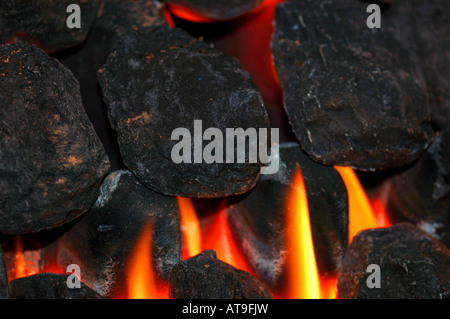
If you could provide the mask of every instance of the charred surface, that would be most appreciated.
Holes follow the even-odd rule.
[[[418,162],[401,173],[393,177],[388,188],[386,209],[394,221],[407,221],[416,224],[421,228],[442,241],[450,249],[450,150],[448,146],[450,145],[450,131],[443,131],[437,137],[434,142]]]
[[[2,106],[0,113],[0,167],[1,171],[0,188],[0,232],[6,234],[33,232],[58,226],[70,221],[86,212],[92,205],[98,196],[100,183],[109,170],[109,162],[101,143],[97,136],[82,107],[79,86],[72,73],[56,60],[49,57],[39,48],[22,44],[0,45],[0,99]]]
[[[313,1],[309,0],[278,4],[276,11],[276,23],[272,46],[275,65],[284,96],[284,105],[293,129],[303,149],[315,160],[323,164],[349,166],[364,170],[382,169],[411,163],[425,150],[433,138],[428,107],[426,87],[416,56],[395,38],[395,29],[384,16],[382,29],[369,29],[366,24],[367,14],[365,5],[356,1]]]
[[[200,254],[183,261],[174,266],[170,275],[170,297],[176,299],[271,299],[272,297],[270,293],[264,285],[248,273],[237,269],[217,259],[216,253],[212,250],[206,250]]]
[[[14,42],[18,40],[26,41],[28,43],[37,45],[49,53],[54,52],[80,44],[85,40],[89,31],[97,15],[102,0],[79,1],[75,3],[80,6],[81,16],[81,28],[73,28],[71,29],[67,27],[66,20],[71,13],[66,12],[69,5],[75,2],[71,0],[36,0],[28,1],[2,0],[0,4],[0,43],[5,43],[9,41]]]
[[[80,288],[68,288],[67,281],[69,276],[60,274],[44,273],[45,274],[40,274],[16,279],[11,281],[9,299],[101,299],[102,297],[97,293],[82,283]]]
[[[184,127],[190,131],[192,139],[189,143],[193,150],[194,136],[194,120],[202,120],[203,129],[214,127],[220,129],[225,138],[226,128],[269,128],[268,118],[259,92],[247,72],[240,68],[238,61],[221,53],[207,44],[193,38],[181,30],[167,27],[152,27],[125,34],[118,42],[114,52],[99,72],[99,77],[113,127],[118,133],[120,149],[126,166],[144,183],[156,191],[166,195],[192,197],[221,197],[245,192],[253,187],[259,174],[261,163],[249,163],[246,150],[246,163],[195,163],[191,157],[191,163],[174,163],[171,157],[172,148],[180,141],[171,139],[173,130]],[[234,154],[237,154],[237,143],[234,143]],[[225,141],[222,146],[225,157]]]
[[[444,245],[415,226],[405,223],[382,229],[373,229],[360,232],[353,240],[347,252],[339,273],[338,282],[338,293],[340,298],[361,299],[389,298],[400,299],[439,299],[448,298],[450,293],[450,252]],[[369,289],[366,281],[371,273],[365,270],[371,264],[379,265],[381,279],[380,288]]]
[[[118,37],[128,30],[138,27],[166,24],[162,11],[162,6],[158,1],[142,0],[133,1],[115,0],[106,0],[84,44],[72,50],[66,50],[55,55],[60,61],[72,71],[79,82],[84,107],[95,129],[105,148],[111,163],[112,171],[124,168],[120,153],[116,135],[110,124],[100,87],[97,81],[97,71],[106,61],[108,56],[113,50],[114,45]]]
[[[396,26],[396,33],[403,42],[414,50],[420,58],[429,94],[431,117],[434,125],[438,130],[448,128],[448,122],[450,118],[450,83],[448,79],[448,74],[450,74],[450,49],[448,44],[450,43],[450,2],[445,0],[436,0],[432,1],[418,0],[397,0],[388,13],[388,14]]]

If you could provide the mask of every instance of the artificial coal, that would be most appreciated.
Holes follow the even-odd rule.
[[[75,2],[71,0],[36,0],[30,1],[2,0],[0,3],[0,43],[13,42],[20,40],[39,46],[48,53],[54,52],[80,44],[85,40],[92,25],[98,13],[102,0],[97,0],[81,1]],[[72,4],[77,4],[80,9],[80,28],[69,28],[66,21],[69,17],[74,11],[67,12],[68,6]]]
[[[0,167],[2,171],[0,182],[0,233],[9,234],[33,232],[58,226],[70,221],[86,212],[98,197],[102,180],[109,170],[109,162],[102,145],[86,115],[83,108],[78,83],[70,71],[57,61],[38,48],[21,43],[0,45],[0,98],[2,105],[0,113]]]
[[[428,90],[430,105],[431,116],[434,126],[439,130],[448,128],[448,122],[450,119],[450,83],[448,80],[448,74],[450,74],[450,50],[449,46],[450,40],[450,2],[445,0],[436,0],[432,1],[422,0],[397,0],[388,12],[389,16],[395,24],[397,29],[396,33],[403,42],[414,50],[420,59]]]
[[[235,18],[255,9],[265,1],[263,0],[217,0],[213,1],[207,0],[166,0],[164,1],[170,4],[174,4],[187,9],[191,10],[196,13],[206,18],[221,20],[230,19]]]
[[[119,290],[125,286],[132,255],[139,241],[144,237],[149,248],[148,255],[152,260],[156,278],[162,282],[167,282],[171,268],[181,260],[181,237],[178,206],[175,198],[155,193],[140,182],[129,171],[121,170],[109,174],[101,186],[101,193],[91,210],[71,227],[66,233],[51,246],[46,249],[45,256],[51,260],[53,256],[59,266],[64,268],[71,264],[78,264],[82,270],[81,276],[84,283],[105,297],[115,296]]]
[[[244,271],[236,269],[230,265],[218,260],[215,251],[211,250],[206,250],[200,254],[183,261],[174,266],[170,275],[170,297],[174,299],[272,299],[271,294],[263,284],[250,274]]]
[[[10,293],[8,297],[10,299],[99,299],[103,298],[99,294],[92,290],[81,282],[79,283],[80,287],[69,288],[67,281],[72,282],[76,279],[69,278],[69,275],[46,273],[20,278],[11,281],[10,286]]]
[[[315,252],[320,275],[335,274],[343,259],[348,241],[348,199],[346,187],[338,172],[332,167],[319,164],[308,157],[301,149],[298,143],[281,143],[279,150],[279,171],[275,174],[261,176],[256,186],[249,193],[234,197],[231,204],[228,208],[228,219],[233,236],[240,245],[251,268],[258,277],[269,285],[272,290],[276,291],[282,280],[289,248],[286,240],[287,224],[288,217],[297,213],[292,205],[292,198],[293,183],[296,171],[301,171],[305,185]]]
[[[434,135],[431,128],[426,86],[417,57],[396,38],[395,29],[386,17],[382,17],[382,29],[371,29],[367,27],[366,4],[350,0],[305,0],[277,4],[275,29],[272,45],[274,60],[284,99],[284,105],[294,132],[302,147],[313,159],[323,164],[349,166],[363,170],[372,170],[405,165],[417,159],[428,146]]]
[[[106,0],[98,17],[83,45],[72,50],[66,50],[54,55],[58,60],[71,70],[79,82],[84,108],[105,148],[111,163],[111,167],[114,171],[123,167],[116,135],[110,124],[100,87],[97,81],[97,71],[107,60],[108,55],[113,51],[114,45],[119,36],[127,31],[135,28],[156,25],[166,24],[163,14],[162,4],[156,1],[144,0],[125,1],[121,0]]]
[[[237,60],[223,54],[209,45],[190,36],[180,29],[173,29],[163,26],[140,29],[124,34],[118,41],[114,51],[109,57],[107,62],[99,71],[98,75],[113,128],[117,131],[120,149],[125,165],[145,184],[154,190],[166,195],[192,197],[220,197],[247,192],[255,185],[263,164],[259,161],[250,164],[248,146],[245,152],[245,163],[237,163],[238,143],[234,143],[233,151],[235,156],[234,163],[225,163],[226,143],[218,147],[225,154],[221,159],[208,163],[202,159],[199,163],[194,159],[195,124],[201,121],[202,129],[217,128],[225,139],[227,128],[237,128],[258,130],[269,127],[268,117],[260,94],[249,74],[241,68]],[[183,161],[177,164],[172,158],[173,147],[181,142],[176,137],[172,140],[172,135],[175,129],[187,129],[191,138],[188,143],[192,151],[189,157],[186,150],[182,152]],[[205,142],[198,148],[202,153],[210,143]],[[211,139],[221,141],[220,137],[213,135]]]
[[[417,225],[437,238],[450,249],[450,147],[450,130],[446,130],[441,132],[418,162],[392,177],[392,178],[386,185],[386,210],[392,220],[396,222],[405,221],[410,222]]]
[[[404,223],[385,228],[364,230],[354,237],[348,249],[338,276],[338,292],[339,298],[350,299],[445,299],[450,297],[450,251],[443,244],[412,224]],[[379,266],[379,272],[370,270],[369,265]],[[376,279],[377,273],[380,277],[378,284]]]

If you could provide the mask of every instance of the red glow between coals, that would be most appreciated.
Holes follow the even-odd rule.
[[[236,19],[231,31],[215,43],[217,48],[229,55],[236,57],[241,63],[243,68],[249,72],[262,94],[267,108],[273,108],[282,113],[282,95],[272,57],[271,43],[274,27],[273,22],[275,6],[283,0],[267,0],[259,8]],[[287,261],[287,285],[285,291],[276,295],[275,298],[336,298],[336,276],[324,278],[320,276],[317,268],[311,229],[307,199],[303,178],[299,169],[295,174],[288,205],[289,212],[286,238],[289,249]],[[207,222],[199,220],[191,199],[178,197],[183,245],[182,246],[182,260],[196,255],[207,249],[212,249],[216,251],[218,259],[244,271],[254,274],[232,233],[228,223],[226,208],[222,207],[210,215]],[[152,228],[150,224],[140,235],[126,265],[127,284],[123,291],[116,294],[122,297],[134,299],[145,299],[168,298],[168,284],[160,281],[157,277],[152,256]],[[349,242],[362,229],[390,226],[384,207],[379,200],[374,200],[371,204],[353,169],[345,167],[335,167],[342,177],[347,188],[349,199]],[[166,5],[163,13],[169,25],[175,27],[172,15],[196,23],[210,23],[219,21],[204,17],[193,11],[176,5]],[[27,265],[20,237],[16,238],[15,245],[15,260],[11,280],[37,273],[34,267]],[[51,261],[46,261],[45,266],[40,272],[65,273],[61,267]]]
[[[168,3],[166,7],[170,13],[179,18],[185,20],[196,23],[208,23],[219,22],[229,20],[238,19],[241,17],[237,17],[229,19],[217,19],[205,16],[198,12],[192,9],[176,4]],[[283,1],[277,0],[265,0],[261,5],[247,13],[244,14],[244,16],[250,16],[256,14],[265,9],[273,5],[273,3],[278,3]]]
[[[205,17],[198,13],[188,8],[173,4],[167,4],[167,7],[170,12],[171,13],[176,16],[182,19],[193,22],[198,23],[208,23],[217,21],[218,20],[206,17]]]

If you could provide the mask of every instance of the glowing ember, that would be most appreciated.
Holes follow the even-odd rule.
[[[168,10],[174,15],[184,20],[196,23],[208,23],[220,21],[224,21],[224,19],[217,19],[206,17],[195,11],[185,7],[171,3],[167,5]],[[271,6],[275,2],[282,2],[279,0],[267,0],[260,5],[260,6],[253,10],[245,14],[244,16],[252,15],[258,13],[262,10],[266,9],[266,8]]]
[[[168,7],[169,6],[164,6],[163,10],[163,14],[166,21],[171,28],[174,28],[175,26],[175,24],[173,20],[172,16]]]
[[[317,269],[312,236],[310,222],[306,191],[302,175],[299,168],[295,172],[290,198],[288,203],[287,230],[288,264],[288,270],[289,286],[287,294],[287,298],[304,299],[317,299],[321,297],[320,290],[319,274]]]
[[[158,282],[155,272],[151,256],[152,248],[152,225],[148,226],[141,235],[137,242],[133,253],[129,260],[129,264],[127,269],[128,279],[127,277],[128,295],[129,299],[164,299],[168,298],[168,287]]]
[[[351,242],[354,236],[360,231],[366,229],[373,228],[386,227],[390,225],[381,204],[377,205],[377,209],[375,212],[364,190],[352,168],[348,167],[340,167],[336,166],[335,168],[340,174],[346,186],[349,200],[349,242]]]
[[[192,10],[178,5],[172,4],[167,4],[167,6],[170,12],[174,15],[182,19],[193,22],[198,23],[208,23],[217,21],[211,18],[205,17],[196,12]]]

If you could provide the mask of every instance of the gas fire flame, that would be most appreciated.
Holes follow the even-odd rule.
[[[129,263],[127,269],[127,275],[128,299],[168,299],[168,289],[167,285],[159,283],[155,271],[152,258],[152,224],[147,227],[145,227],[143,232],[137,242],[133,253],[129,260]]]
[[[201,238],[200,225],[191,199],[183,197],[177,197],[177,200],[180,211],[180,219],[182,235],[184,240],[185,245],[183,248],[183,259],[189,258],[198,254],[202,252],[201,245]]]
[[[233,237],[228,224],[225,208],[220,208],[208,221],[209,226],[204,223],[200,228],[200,223],[191,198],[177,197],[180,211],[180,218],[183,237],[183,249],[182,258],[183,260],[196,255],[205,250],[210,249],[215,250],[218,259],[231,265],[234,267],[251,273],[251,270]]]
[[[294,174],[293,183],[288,205],[289,205],[287,220],[287,230],[288,266],[289,287],[288,291],[287,298],[300,299],[319,299],[321,295],[318,269],[317,268],[310,222],[308,205],[305,184],[300,169],[297,168]]]
[[[22,241],[20,236],[16,236],[15,239],[15,258],[14,277],[15,279],[27,276],[28,272],[27,272],[22,243]]]
[[[362,230],[372,228],[388,227],[390,225],[383,207],[380,202],[375,200],[372,205],[352,168],[348,167],[341,167],[335,166],[335,168],[340,174],[347,188],[349,204],[349,244],[355,235]]]
[[[286,263],[287,281],[286,291],[273,296],[277,298],[336,298],[336,277],[321,277],[317,268],[306,193],[304,181],[299,168],[293,178],[293,183],[286,209],[289,213],[287,217],[287,230],[286,243],[289,250]],[[243,17],[253,23],[240,23],[237,31],[231,33],[230,37],[224,41],[222,50],[240,60],[244,69],[250,72],[268,107],[281,106],[281,91],[272,59],[270,44],[273,30],[273,19],[275,6],[283,0],[266,0],[261,6]],[[176,197],[180,210],[180,219],[183,242],[182,253],[183,260],[196,255],[207,249],[212,249],[216,251],[218,259],[240,269],[255,275],[235,239],[228,223],[225,205],[212,215],[209,221],[200,221],[190,198]],[[168,284],[160,281],[157,277],[152,257],[152,225],[148,225],[140,235],[126,265],[127,280],[126,297],[133,299],[155,299],[168,297]],[[349,243],[359,231],[364,229],[390,226],[381,202],[376,200],[371,204],[354,171],[348,167],[334,167],[340,174],[347,188],[349,200]],[[167,5],[163,11],[170,27],[175,27],[171,14],[186,20],[198,23],[207,23],[215,21],[200,15],[190,10],[174,5]],[[13,275],[10,280],[34,274],[33,267],[27,266],[20,236],[15,239],[15,255]],[[60,268],[46,260],[47,267],[41,270],[63,273]]]
[[[317,269],[310,223],[308,205],[304,181],[299,168],[295,173],[291,191],[286,209],[289,213],[287,217],[287,246],[289,251],[286,263],[287,283],[286,291],[275,294],[274,298],[323,298],[332,299],[336,298],[336,277],[321,277]],[[191,199],[179,197],[177,199],[180,210],[180,218],[183,237],[183,250],[182,259],[187,259],[207,249],[215,250],[219,259],[237,268],[248,272],[255,276],[239,246],[234,238],[227,220],[227,210],[223,204],[216,213],[212,214],[207,222],[199,219]],[[152,225],[148,225],[137,240],[134,251],[130,256],[127,265],[127,293],[118,295],[133,299],[153,299],[168,298],[168,284],[160,281],[156,274],[152,258]],[[385,227],[390,225],[381,201],[376,199],[371,204],[354,171],[347,167],[335,167],[342,177],[347,188],[349,200],[349,242],[361,230],[370,228]],[[45,267],[38,271],[38,267],[25,258],[21,236],[15,236],[14,241],[14,258],[9,279],[11,280],[41,272],[65,273],[50,260],[45,260]]]

